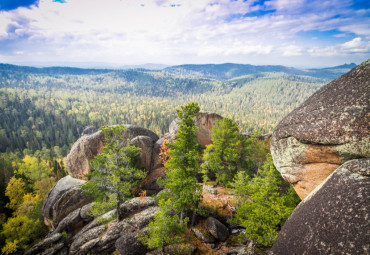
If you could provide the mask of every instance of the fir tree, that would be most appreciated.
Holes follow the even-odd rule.
[[[133,188],[145,175],[145,171],[136,167],[136,163],[139,156],[140,148],[136,147],[127,140],[126,140],[124,135],[125,131],[125,127],[121,125],[109,127],[105,126],[101,127],[101,129],[104,134],[104,142],[103,153],[96,156],[90,163],[91,172],[86,175],[90,180],[83,186],[84,194],[95,198],[95,203],[92,210],[93,216],[99,216],[107,210],[116,207],[118,212],[121,203],[133,196]]]
[[[245,170],[248,165],[246,155],[244,155],[245,149],[242,145],[246,145],[246,143],[242,143],[242,137],[238,134],[239,129],[238,125],[228,118],[223,118],[222,120],[216,121],[216,125],[212,131],[212,144],[207,145],[207,147],[204,153],[203,158],[204,163],[201,166],[205,183],[208,179],[207,175],[210,171],[216,174],[217,182],[221,183],[226,186],[232,181],[237,171]]]

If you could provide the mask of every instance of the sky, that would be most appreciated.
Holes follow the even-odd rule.
[[[340,65],[353,62],[358,64],[370,58],[370,0],[270,0],[266,1],[242,0],[81,0],[0,0],[0,63],[20,64],[42,66],[59,65],[80,66],[84,67],[134,65],[153,63],[170,65],[218,63],[235,63],[261,65],[282,65],[308,68]]]

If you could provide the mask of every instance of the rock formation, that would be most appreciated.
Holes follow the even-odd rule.
[[[47,194],[43,205],[42,212],[44,217],[44,221],[47,226],[52,229],[56,228],[61,220],[68,215],[77,209],[78,209],[91,202],[92,200],[82,195],[82,190],[78,187],[86,182],[69,176],[67,176],[58,181],[58,182]]]
[[[370,143],[369,139],[370,127],[369,103],[370,93],[370,61],[369,59],[349,72],[320,89],[300,106],[288,115],[277,125],[272,136],[271,149],[275,165],[281,173],[285,180],[293,184],[298,195],[303,199],[317,186],[322,182],[337,168],[346,161],[357,158],[370,157]]]
[[[370,250],[370,223],[369,219],[370,205],[370,159],[355,159],[347,162],[337,169],[299,204],[282,229],[272,248],[272,254],[362,254],[369,254]]]
[[[370,119],[369,107],[370,89],[370,60],[367,60],[356,68],[320,89],[305,102],[280,122],[273,133],[271,146],[274,162],[276,166],[286,180],[292,183],[299,196],[304,200],[299,204],[283,227],[271,250],[271,254],[369,254],[370,250],[369,218],[370,206],[370,143],[369,139]]]
[[[97,154],[102,153],[103,141],[104,136],[101,130],[89,135],[84,135],[76,141],[67,157],[66,162],[66,167],[68,171],[69,175],[75,178],[84,179],[86,174],[90,172],[89,161],[94,158]],[[153,143],[160,138],[153,132],[147,129],[134,125],[126,125],[126,133],[125,131],[124,139],[134,140],[140,148],[143,147],[145,151],[148,149],[149,151],[141,154],[140,164],[141,162],[146,169],[150,168],[151,156],[151,148],[150,143]]]
[[[201,112],[199,112],[195,120],[195,124],[198,128],[197,132],[197,139],[199,144],[204,148],[209,144],[211,143],[212,133],[212,129],[215,125],[216,120],[221,120],[222,118],[221,116],[215,113]],[[175,139],[177,133],[179,128],[179,118],[177,118],[171,122],[169,129],[169,140],[171,140]]]

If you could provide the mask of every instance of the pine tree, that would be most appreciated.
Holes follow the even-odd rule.
[[[238,173],[233,184],[241,202],[238,207],[232,222],[242,225],[246,228],[245,232],[241,235],[253,240],[265,246],[271,246],[278,234],[280,229],[300,200],[290,185],[288,191],[284,192],[281,188],[285,185],[284,181],[273,165],[271,154],[269,154],[258,175],[251,179],[251,177],[243,171]]]
[[[95,203],[92,210],[93,217],[100,215],[109,209],[117,208],[117,213],[122,202],[133,196],[133,187],[138,184],[139,180],[145,176],[145,171],[136,167],[136,163],[139,156],[140,148],[136,147],[127,140],[126,140],[124,135],[125,131],[125,127],[122,125],[112,126],[113,127],[103,126],[101,129],[104,135],[104,142],[103,153],[96,156],[90,163],[91,172],[86,175],[90,180],[83,186],[84,194],[95,198]]]
[[[194,119],[199,112],[200,108],[198,104],[193,102],[191,102],[175,110],[180,119],[179,128],[174,144],[168,144],[170,159],[165,163],[166,171],[166,179],[162,181],[163,184],[167,190],[166,194],[162,194],[163,197],[167,197],[174,204],[174,208],[181,214],[180,221],[183,220],[185,212],[190,209],[194,212],[197,208],[201,197],[201,186],[197,184],[196,174],[199,170],[200,146],[197,141],[197,137],[196,132],[197,128],[195,125]]]
[[[141,236],[141,241],[150,248],[162,248],[162,253],[165,245],[182,240],[177,236],[185,231],[189,218],[184,217],[186,211],[192,210],[193,214],[192,225],[194,222],[196,213],[201,197],[201,186],[197,184],[197,180],[195,176],[199,169],[200,150],[200,146],[197,142],[197,137],[195,132],[197,129],[193,120],[200,110],[199,104],[191,102],[177,109],[177,114],[180,119],[179,128],[174,144],[167,144],[170,159],[165,163],[166,171],[166,179],[160,181],[165,187],[167,191],[160,193],[157,198],[160,206],[159,212],[148,226],[148,231],[146,235]]]
[[[204,163],[201,166],[205,183],[208,179],[207,175],[210,171],[216,174],[217,182],[221,183],[226,186],[232,181],[237,171],[245,170],[248,165],[246,161],[247,159],[243,152],[245,151],[242,145],[243,144],[239,132],[238,134],[239,129],[238,125],[228,118],[223,118],[222,120],[216,121],[216,125],[212,131],[212,144],[209,144],[204,152],[203,159]]]

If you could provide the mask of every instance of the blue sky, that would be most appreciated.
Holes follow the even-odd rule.
[[[223,63],[228,62],[254,64],[279,64],[298,67],[316,67],[331,66],[354,62],[358,64],[370,57],[370,1],[336,0],[272,0],[266,1],[232,0],[76,0],[0,0],[0,62],[17,64],[91,66],[104,63],[113,66],[155,63],[172,65],[190,63]]]

